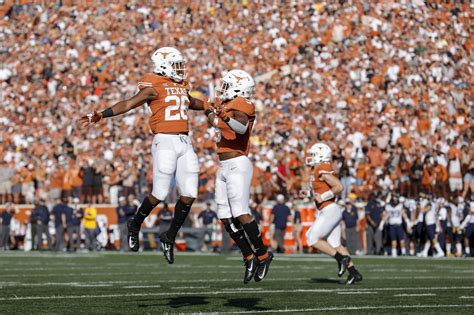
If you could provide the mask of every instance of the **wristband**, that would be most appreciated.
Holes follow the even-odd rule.
[[[212,113],[214,113],[213,110],[212,110],[208,108],[208,109],[205,110],[204,113],[207,117],[208,116]]]
[[[111,108],[107,108],[107,109],[101,112],[103,118],[111,117],[114,116],[113,110]]]
[[[333,194],[332,190],[329,190],[320,195],[321,199],[324,201],[330,200],[330,199],[334,198],[334,192]]]

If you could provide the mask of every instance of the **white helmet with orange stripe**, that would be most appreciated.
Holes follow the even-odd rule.
[[[332,151],[330,147],[326,144],[322,143],[317,143],[313,145],[312,145],[310,149],[308,151],[309,156],[306,157],[306,165],[311,166],[324,162],[330,162],[332,157]]]
[[[153,72],[167,77],[177,82],[181,82],[186,79],[187,75],[186,70],[186,63],[184,58],[180,51],[175,48],[171,47],[163,47],[158,49],[153,53],[151,57],[154,67]]]

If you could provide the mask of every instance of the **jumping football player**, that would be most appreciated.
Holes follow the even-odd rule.
[[[132,251],[139,251],[139,231],[144,220],[158,204],[164,200],[168,194],[171,180],[174,175],[180,197],[175,206],[174,216],[168,231],[160,234],[161,246],[166,259],[170,265],[174,262],[173,248],[176,235],[186,218],[197,195],[199,166],[197,157],[188,134],[188,109],[199,110],[207,109],[207,103],[190,96],[188,86],[185,80],[187,76],[184,57],[177,49],[170,47],[162,47],[154,52],[151,57],[153,64],[153,73],[148,73],[138,81],[139,92],[131,98],[117,103],[101,112],[91,113],[81,118],[83,126],[94,124],[105,118],[117,116],[127,112],[146,103],[150,106],[151,114],[149,124],[154,136],[151,149],[153,160],[153,190],[143,201],[132,219],[127,223],[129,245]]]
[[[258,225],[252,215],[249,207],[250,189],[253,171],[252,163],[247,156],[250,144],[249,140],[255,118],[255,106],[248,98],[252,97],[255,85],[253,78],[247,72],[240,70],[230,70],[222,79],[222,84],[219,90],[217,104],[205,112],[211,125],[216,128],[216,134],[217,151],[220,162],[220,166],[216,180],[216,201],[218,208],[218,217],[222,222],[226,230],[242,252],[245,266],[244,283],[248,283],[253,277],[256,282],[263,280],[267,273],[273,257],[272,253],[268,251],[262,240]]]
[[[332,153],[330,147],[323,143],[316,143],[308,151],[309,155],[306,159],[306,164],[312,168],[313,174],[311,178],[310,189],[308,193],[314,200],[317,208],[317,214],[316,219],[306,234],[308,245],[312,246],[324,253],[336,259],[339,267],[338,274],[340,278],[348,268],[349,274],[346,284],[353,284],[362,280],[362,276],[355,267],[351,260],[349,253],[345,247],[341,245],[341,233],[340,222],[342,218],[342,211],[339,205],[335,201],[335,196],[343,191],[343,187],[340,181],[334,174],[331,162],[332,158]]]

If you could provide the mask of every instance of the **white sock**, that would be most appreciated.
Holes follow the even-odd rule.
[[[456,253],[458,254],[462,254],[462,247],[460,243],[456,243]]]
[[[406,255],[406,248],[404,247],[402,247],[401,250],[402,255]]]
[[[411,256],[414,256],[415,254],[415,250],[412,248],[410,248],[409,252]]]
[[[468,246],[466,246],[465,249],[466,254],[469,255],[470,255],[470,247]]]
[[[425,243],[424,249],[423,251],[424,255],[427,255],[429,251],[430,247],[430,243],[429,241]]]
[[[439,244],[440,243],[436,243],[435,248],[439,255],[440,254],[442,253],[444,256],[444,252]]]
[[[447,243],[446,245],[446,249],[447,253],[451,253],[451,248],[452,250],[451,243]]]
[[[392,257],[397,257],[397,249],[396,248],[392,248]]]

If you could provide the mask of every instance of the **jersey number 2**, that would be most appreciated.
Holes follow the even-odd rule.
[[[185,95],[181,96],[181,97],[177,95],[170,95],[165,98],[165,102],[167,103],[174,102],[174,105],[167,106],[165,112],[165,120],[168,121],[174,121],[182,119],[184,120],[188,120],[188,116],[187,113],[189,101],[188,97]],[[172,115],[172,111],[176,111],[178,110],[180,111]]]

